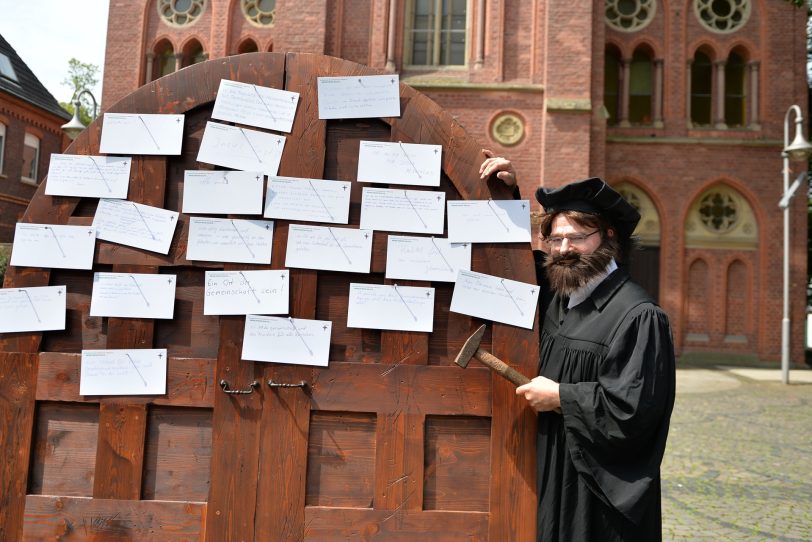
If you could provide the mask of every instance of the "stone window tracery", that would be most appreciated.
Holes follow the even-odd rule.
[[[726,194],[715,191],[706,195],[700,202],[699,213],[701,221],[708,229],[716,233],[724,233],[731,230],[736,224],[738,220],[738,211],[736,203],[730,194]]]
[[[244,16],[249,23],[257,27],[266,27],[273,26],[275,20],[276,0],[241,0],[241,9]]]
[[[695,14],[700,22],[708,29],[714,32],[721,33],[728,33],[733,32],[741,28],[747,21],[749,17],[751,9],[751,5],[750,0],[695,0],[694,7]]]
[[[177,27],[185,27],[195,23],[204,12],[207,6],[207,0],[158,0],[157,5],[158,12],[163,21],[170,26]]]
[[[750,249],[756,249],[758,245],[758,224],[751,206],[744,196],[729,185],[720,183],[708,188],[694,200],[686,217],[684,234],[687,248]]]
[[[656,0],[605,0],[605,20],[609,26],[619,31],[626,32],[632,32],[640,30],[647,26],[653,18],[656,11]]]

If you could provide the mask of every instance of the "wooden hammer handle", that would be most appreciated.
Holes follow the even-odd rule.
[[[531,381],[525,376],[509,366],[499,359],[488,352],[478,348],[474,355],[480,362],[489,367],[499,374],[517,386],[526,384]]]

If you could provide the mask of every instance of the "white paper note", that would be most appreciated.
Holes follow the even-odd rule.
[[[211,118],[290,133],[299,97],[299,93],[223,79],[220,83]]]
[[[80,376],[80,395],[87,396],[116,395],[160,395],[166,393],[167,349],[118,349],[116,350],[82,350]]]
[[[389,235],[387,247],[386,278],[406,280],[413,280],[455,282],[459,270],[470,270],[471,262],[471,243],[455,244],[449,243],[447,239],[431,237],[414,237]]]
[[[46,195],[54,195],[126,199],[128,191],[131,163],[131,157],[51,154],[45,191]]]
[[[0,289],[0,333],[55,330],[65,330],[66,300],[66,286],[47,286],[45,287],[10,288]]]
[[[399,78],[398,74],[388,75],[333,77],[318,77],[318,96],[319,118],[325,119],[395,117],[400,116],[399,87]]]
[[[94,276],[90,310],[90,316],[168,319],[173,318],[176,283],[176,275],[125,273],[108,273],[96,272]]]
[[[406,185],[439,186],[441,169],[442,147],[438,145],[361,141],[359,148],[359,155],[357,179],[360,182],[383,183]]]
[[[205,218],[199,217],[191,217],[190,221],[187,251],[186,259],[193,260],[264,264],[270,264],[272,252],[274,221]]]
[[[315,179],[280,177],[269,177],[266,197],[264,217],[318,222],[347,224],[349,211],[351,186],[351,182]]]
[[[350,283],[348,307],[347,327],[411,331],[431,332],[433,328],[434,296],[435,292],[434,288],[368,284]]]
[[[99,152],[106,154],[165,155],[179,155],[181,150],[184,122],[184,115],[168,114],[141,114],[109,113],[104,113],[102,132]]]
[[[246,318],[241,359],[247,360],[305,365],[328,366],[332,322],[328,321],[249,315]]]
[[[370,267],[373,236],[373,232],[369,230],[289,224],[285,266],[291,268],[301,268],[363,273],[369,273]]]
[[[525,242],[531,242],[530,211],[529,200],[456,200],[448,202],[448,237],[451,242],[496,243]]]
[[[164,254],[168,253],[176,225],[179,213],[155,207],[139,204],[131,201],[110,199],[100,199],[92,225],[97,229],[97,237],[104,240]]]
[[[450,311],[531,329],[534,321],[539,293],[539,287],[535,285],[471,271],[460,271],[453,291]]]
[[[258,215],[262,214],[262,196],[264,176],[262,172],[234,171],[211,171],[187,170],[184,175],[182,211],[186,213],[215,214],[239,214]]]
[[[197,161],[245,171],[261,171],[267,175],[276,175],[286,140],[284,136],[211,122],[207,122],[197,157]]]
[[[362,202],[360,224],[362,229],[415,233],[438,234],[443,234],[445,203],[445,192],[431,191],[387,189],[364,187],[362,193]]]
[[[16,223],[15,233],[10,264],[14,266],[78,269],[92,269],[96,237],[96,229],[91,226],[47,225],[43,224]]]
[[[204,304],[204,315],[273,314],[286,314],[289,309],[289,272],[285,270],[261,270],[247,271],[206,271],[205,276],[206,280]]]

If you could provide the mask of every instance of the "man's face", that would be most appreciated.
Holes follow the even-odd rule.
[[[617,245],[614,241],[614,230],[608,229],[605,239],[598,228],[581,225],[564,214],[559,214],[552,220],[550,234],[544,242],[548,256],[544,264],[551,288],[562,295],[569,295],[588,283],[593,278],[604,272],[611,259],[617,255]]]

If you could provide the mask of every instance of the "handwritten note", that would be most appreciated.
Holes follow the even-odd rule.
[[[92,225],[97,229],[97,238],[125,245],[132,246],[167,255],[172,240],[179,212],[176,212],[123,200],[100,199]]]
[[[257,215],[262,214],[262,196],[264,176],[261,172],[231,171],[203,171],[187,170],[184,175],[182,208],[184,213],[217,214],[240,214]]]
[[[66,286],[48,286],[44,287],[12,288],[0,289],[0,333],[58,330],[65,330],[66,300]]]
[[[197,157],[197,161],[245,171],[261,171],[267,175],[276,175],[286,140],[284,136],[211,122],[207,122]]]
[[[448,202],[448,238],[452,242],[497,243],[524,242],[530,242],[531,238],[530,217],[530,206],[528,200],[457,200]]]
[[[470,271],[460,271],[454,288],[450,310],[456,312],[529,329],[533,327],[539,293],[539,287],[535,285]]]
[[[350,202],[351,183],[342,181],[283,177],[270,177],[268,183],[264,216],[269,218],[347,224]]]
[[[290,224],[289,228],[285,266],[291,268],[302,268],[364,273],[369,273],[373,235],[372,231],[347,228],[336,228],[304,225]]]
[[[328,366],[329,350],[332,324],[330,321],[248,315],[246,318],[241,359],[246,360],[303,365]]]
[[[205,218],[199,217],[191,217],[190,222],[187,252],[187,259],[194,260],[246,263],[269,264],[271,260],[274,221]]]
[[[406,185],[439,186],[440,182],[442,149],[441,145],[435,145],[365,141],[361,141],[359,148],[359,157],[357,178],[358,182],[384,183]]]
[[[350,283],[347,326],[353,328],[363,328],[431,332],[433,327],[434,288]]]
[[[54,195],[124,199],[127,197],[131,167],[131,157],[51,154],[45,191],[46,195]]]
[[[211,118],[286,132],[290,133],[299,97],[299,93],[223,79],[220,83]]]
[[[455,244],[449,243],[447,239],[431,237],[414,237],[389,235],[387,249],[386,278],[406,280],[416,280],[454,282],[460,269],[469,270],[471,265],[471,243]]]
[[[96,272],[94,276],[90,310],[90,316],[142,318],[170,319],[173,317],[176,283],[176,275],[125,273],[110,273]]]
[[[285,270],[261,270],[257,271],[206,271],[204,315],[275,314],[286,314],[289,309],[289,272]]]
[[[16,266],[79,269],[91,269],[92,267],[96,236],[96,228],[83,226],[56,225],[16,223],[15,232],[10,264]]]
[[[317,82],[318,88],[319,119],[396,117],[400,115],[399,88],[399,75],[387,75],[335,77],[319,77]]]
[[[106,154],[167,155],[180,155],[184,123],[184,116],[171,114],[142,114],[108,113],[104,114],[102,131],[100,143],[100,152]]]
[[[167,349],[119,349],[115,350],[82,350],[80,373],[80,395],[87,396],[120,395],[160,395],[166,393],[167,358]]]
[[[366,229],[401,232],[433,234],[442,234],[444,225],[445,193],[441,192],[413,190],[385,189],[364,187],[362,193],[362,201],[360,227]]]

